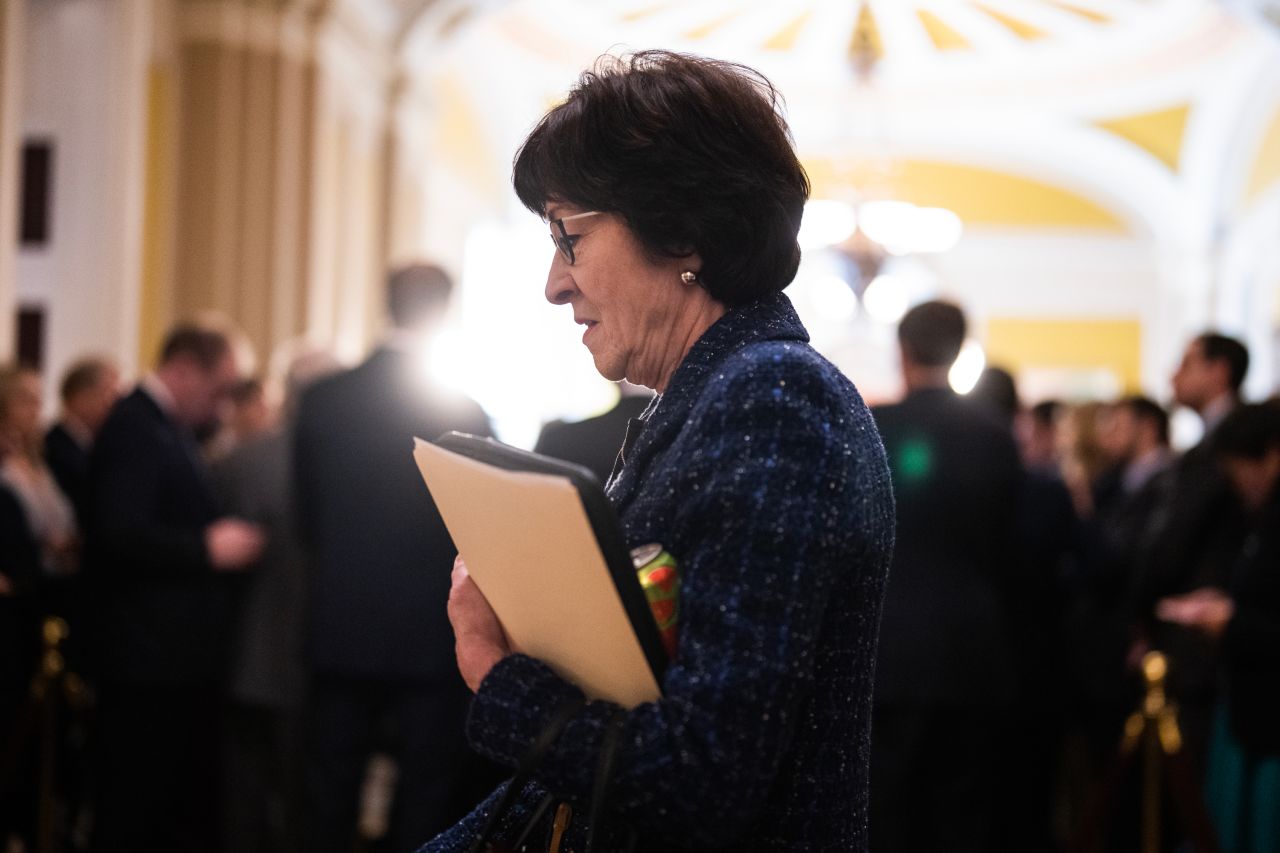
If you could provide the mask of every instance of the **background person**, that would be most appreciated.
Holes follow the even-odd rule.
[[[589,800],[602,734],[617,713],[622,735],[596,850],[621,850],[634,830],[641,850],[866,850],[867,759],[877,615],[892,541],[893,506],[888,472],[874,423],[852,384],[808,345],[808,336],[783,291],[800,262],[796,238],[809,185],[778,110],[778,94],[762,76],[742,66],[656,50],[600,62],[529,135],[515,161],[514,183],[523,204],[548,220],[556,246],[544,292],[550,303],[568,306],[601,375],[651,388],[661,395],[629,441],[608,491],[629,546],[660,542],[680,564],[679,649],[662,682],[663,698],[625,712],[607,702],[591,702],[574,714],[499,834],[508,844],[545,793],[582,805]],[[581,694],[542,662],[510,651],[493,611],[460,565],[450,600],[459,669],[476,694],[467,731],[477,750],[509,766],[518,762],[558,707]],[[474,841],[493,797],[463,822],[425,846],[424,851],[464,850]],[[571,820],[564,848],[582,850],[586,817]],[[546,838],[549,816],[532,837]]]
[[[36,770],[29,727],[32,720],[25,714],[31,702],[31,683],[39,660],[41,607],[38,592],[43,576],[41,548],[29,524],[24,504],[5,479],[0,476],[0,845],[30,844],[34,837],[35,789],[27,780],[35,775]],[[27,416],[19,412],[31,403],[15,399],[29,394],[25,372],[7,367],[0,369],[0,423],[13,418],[17,409],[19,422]],[[0,460],[6,454],[0,442]]]
[[[58,420],[46,433],[44,439],[44,454],[45,460],[65,495],[71,500],[82,523],[87,496],[89,455],[92,445],[108,414],[120,395],[120,373],[114,363],[107,359],[96,357],[87,357],[72,364],[65,373],[60,386],[61,412]]]
[[[79,533],[72,504],[62,491],[44,459],[42,451],[43,439],[40,418],[42,395],[39,374],[32,370],[20,367],[0,369],[0,478],[20,503],[29,533],[39,548],[42,573],[49,578],[75,573],[79,565]]]
[[[1249,366],[1249,351],[1234,338],[1210,332],[1191,339],[1171,380],[1176,402],[1198,413],[1204,426],[1204,438],[1177,460],[1167,496],[1152,513],[1150,535],[1141,558],[1135,589],[1136,611],[1146,630],[1131,655],[1136,658],[1148,645],[1166,652],[1171,661],[1168,684],[1171,695],[1178,703],[1187,749],[1195,769],[1203,769],[1218,681],[1216,648],[1202,633],[1154,618],[1153,609],[1157,599],[1183,594],[1202,587],[1225,588],[1236,545],[1234,530],[1240,510],[1232,498],[1230,487],[1212,452],[1212,440],[1218,424],[1240,404],[1240,391]]]
[[[1034,606],[1032,601],[1019,599],[1022,571],[1016,546],[1018,498],[1023,476],[1013,436],[996,418],[951,390],[947,376],[965,340],[966,322],[960,307],[941,300],[916,305],[902,318],[898,330],[905,398],[899,403],[874,409],[893,473],[897,512],[895,548],[885,596],[877,671],[871,763],[872,844],[876,851],[993,851],[1005,849],[1003,807],[1011,794],[1005,760],[1014,701],[1019,687],[1012,608]],[[1030,849],[1027,839],[1020,839],[1018,849]]]
[[[230,853],[289,853],[300,849],[304,703],[307,673],[303,644],[306,595],[306,559],[298,536],[293,488],[293,420],[301,392],[312,383],[339,370],[340,364],[324,350],[303,350],[292,359],[285,380],[284,422],[237,445],[212,469],[212,482],[221,510],[260,524],[269,537],[265,548],[246,579],[235,615],[231,645],[225,744],[224,849]]]
[[[546,424],[540,433],[534,449],[538,453],[544,454],[582,465],[592,471],[603,485],[607,482],[616,465],[619,452],[625,440],[630,424],[639,419],[652,400],[652,395],[644,389],[625,382],[618,382],[620,397],[614,406],[602,414],[577,421],[556,420]]]
[[[305,845],[309,852],[349,853],[355,840],[360,790],[370,756],[376,749],[394,758],[397,778],[387,843],[393,853],[410,849],[457,818],[480,770],[461,736],[468,697],[454,666],[446,611],[450,571],[456,551],[411,457],[414,436],[433,439],[449,429],[489,436],[488,418],[475,402],[425,383],[425,350],[448,305],[453,283],[441,268],[415,264],[390,273],[387,283],[387,308],[393,331],[362,365],[316,382],[302,395],[295,424],[294,471],[299,528],[308,563],[309,599],[307,653],[310,682]]]
[[[221,696],[227,661],[233,588],[228,573],[241,571],[258,559],[265,541],[261,529],[241,519],[219,516],[197,445],[194,431],[208,425],[237,378],[237,362],[225,333],[195,325],[179,325],[166,336],[157,368],[111,410],[91,454],[88,512],[88,565],[98,630],[100,775],[92,845],[95,851],[211,851],[217,849]]]
[[[1206,791],[1223,850],[1229,853],[1250,853],[1280,849],[1280,734],[1275,725],[1280,716],[1280,403],[1240,406],[1224,418],[1214,432],[1213,449],[1223,467],[1241,514],[1226,586],[1202,588],[1157,602],[1156,617],[1199,631],[1219,646],[1225,687],[1215,714]]]

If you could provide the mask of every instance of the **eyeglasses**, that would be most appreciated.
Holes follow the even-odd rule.
[[[582,235],[578,234],[569,234],[566,229],[564,223],[574,220],[602,214],[602,211],[590,211],[556,219],[549,221],[551,238],[559,251],[569,265],[573,265],[576,259],[574,249],[575,245]]]

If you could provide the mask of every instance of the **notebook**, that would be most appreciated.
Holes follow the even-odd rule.
[[[592,698],[605,699],[629,708],[658,698],[667,659],[657,627],[611,505],[593,474],[580,466],[510,447],[494,440],[452,432],[432,443],[416,439],[414,456],[424,480],[473,580],[494,608],[515,650],[542,660]]]

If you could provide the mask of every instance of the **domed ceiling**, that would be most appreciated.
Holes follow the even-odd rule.
[[[660,46],[742,61],[764,70],[785,94],[793,130],[819,197],[849,193],[890,195],[957,210],[968,224],[1078,229],[1108,233],[1151,234],[1165,227],[1158,221],[1183,182],[1195,183],[1198,169],[1220,173],[1225,152],[1238,166],[1216,207],[1238,207],[1257,197],[1280,176],[1280,117],[1274,80],[1280,57],[1277,41],[1218,3],[1201,0],[888,0],[761,3],[744,0],[594,0],[519,0],[510,3],[436,8],[410,42],[435,84],[433,99],[443,115],[441,144],[486,191],[503,193],[505,165],[524,131],[601,53]],[[1098,157],[1111,163],[1099,174]]]

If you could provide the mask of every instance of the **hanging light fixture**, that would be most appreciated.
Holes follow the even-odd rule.
[[[849,284],[858,296],[865,299],[867,290],[882,274],[890,257],[942,253],[957,245],[964,226],[958,215],[944,208],[919,206],[905,200],[877,197],[875,193],[852,179],[848,188],[849,199],[814,199],[807,204],[800,240],[803,249],[829,248],[843,256],[850,268]],[[857,86],[870,89],[885,50],[877,22],[868,0],[861,0],[849,44],[849,58]],[[872,298],[876,305],[867,304],[868,312],[872,317],[885,318],[896,316],[899,299],[882,295]],[[893,279],[885,276],[878,290],[883,291],[892,286]]]

